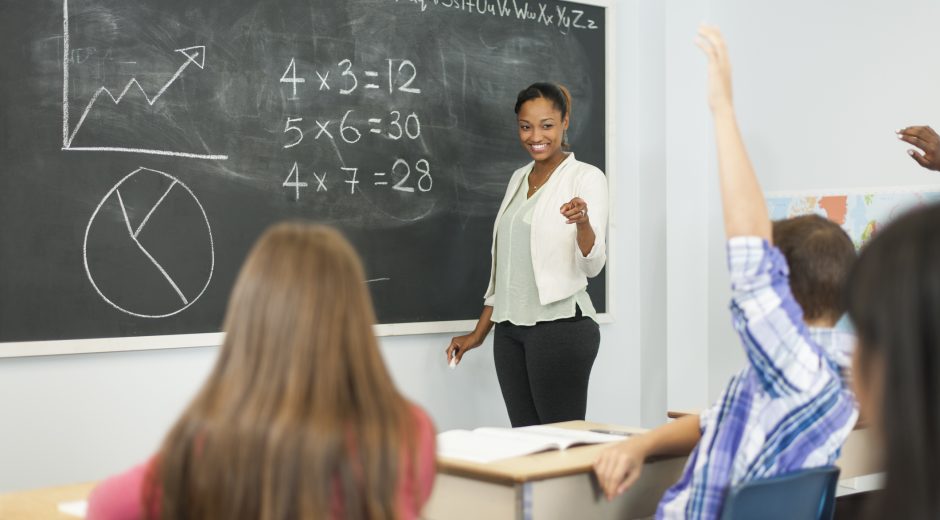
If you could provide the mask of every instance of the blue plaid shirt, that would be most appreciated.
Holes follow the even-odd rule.
[[[804,323],[802,311],[790,291],[787,264],[781,252],[764,240],[754,237],[735,237],[728,242],[728,257],[732,288],[731,310],[734,324],[748,357],[749,365],[733,377],[716,403],[700,416],[701,439],[689,458],[681,479],[662,497],[656,518],[683,518],[710,519],[720,517],[724,499],[730,487],[739,483],[833,463],[857,419],[855,400],[843,379],[853,342],[851,335],[831,329],[808,329]]]

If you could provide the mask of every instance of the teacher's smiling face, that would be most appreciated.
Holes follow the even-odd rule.
[[[527,101],[520,107],[518,115],[518,126],[520,139],[523,146],[536,162],[555,162],[562,153],[562,148],[564,133],[568,126],[568,119],[566,115],[563,119],[561,110],[551,101],[545,98],[539,97]]]

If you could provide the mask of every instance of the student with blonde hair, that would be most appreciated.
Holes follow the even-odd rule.
[[[267,230],[252,249],[233,288],[225,321],[225,340],[209,379],[164,439],[162,448],[150,461],[100,484],[89,501],[89,519],[170,518],[279,519],[408,519],[416,517],[429,496],[434,476],[434,429],[427,415],[398,392],[384,364],[372,329],[375,319],[360,261],[350,244],[333,229],[301,223],[284,223]]]

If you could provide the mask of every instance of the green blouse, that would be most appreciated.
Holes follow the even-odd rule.
[[[492,322],[509,322],[516,325],[529,326],[541,322],[573,317],[576,313],[576,308],[580,307],[582,315],[596,320],[596,311],[585,288],[566,298],[544,305],[540,304],[531,255],[531,224],[535,204],[542,191],[537,191],[528,199],[528,173],[502,216],[497,230],[496,245],[495,299],[492,317]]]

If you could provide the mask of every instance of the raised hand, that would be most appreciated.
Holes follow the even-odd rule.
[[[710,107],[714,111],[722,109],[731,109],[733,105],[731,74],[731,66],[726,45],[722,35],[717,27],[702,25],[699,29],[695,42],[703,51],[708,58],[708,98]]]
[[[919,164],[925,168],[936,171],[940,171],[940,136],[929,126],[913,126],[902,129],[897,132],[898,138],[918,148],[920,150],[910,149],[907,153]]]

